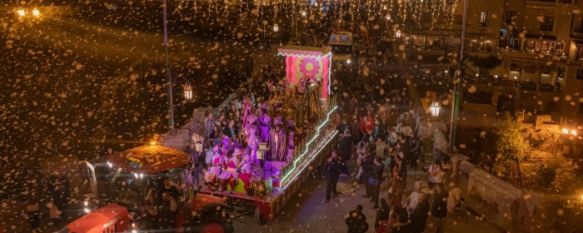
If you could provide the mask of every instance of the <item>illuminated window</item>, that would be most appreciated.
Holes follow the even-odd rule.
[[[484,26],[487,24],[487,20],[488,16],[487,18],[488,15],[486,11],[482,11],[480,14],[480,25]]]
[[[554,22],[554,17],[552,16],[544,16],[544,18],[543,22],[540,23],[539,28],[542,31],[551,31],[553,30]]]

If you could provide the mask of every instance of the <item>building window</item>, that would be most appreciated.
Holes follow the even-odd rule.
[[[506,11],[505,14],[505,20],[506,24],[510,24],[509,25],[513,24],[513,22],[515,18],[517,15],[517,11]]]
[[[582,59],[583,61],[583,46],[577,46],[576,49],[576,59],[581,61]]]
[[[577,69],[576,78],[578,80],[583,80],[583,69],[579,69],[578,71]]]
[[[487,23],[488,13],[486,11],[482,11],[480,14],[480,24],[481,26],[485,26]]]
[[[554,17],[552,16],[544,16],[544,18],[543,22],[540,23],[539,29],[542,31],[551,31],[553,30],[554,22]]]

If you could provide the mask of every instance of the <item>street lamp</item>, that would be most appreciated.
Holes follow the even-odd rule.
[[[461,70],[464,59],[465,39],[466,35],[467,19],[468,4],[468,0],[464,0],[462,20],[462,28],[460,42],[460,49],[459,53],[458,70],[461,72],[456,72],[456,76],[453,80],[453,100],[450,117],[449,143],[450,150],[454,150],[455,146],[456,123],[459,111],[460,99],[461,94],[460,91],[459,82],[455,79],[462,79],[462,74]]]
[[[187,100],[192,100],[193,98],[193,93],[192,86],[190,82],[186,82],[188,83],[184,84],[184,98]]]
[[[279,31],[279,27],[278,24],[274,24],[273,26],[273,30],[274,32],[278,32]]]
[[[32,15],[35,17],[39,17],[40,15],[40,11],[36,8],[35,7],[32,11]]]
[[[561,132],[563,133],[561,134],[570,135],[577,136],[577,130],[575,129],[562,128]]]
[[[166,71],[167,76],[168,88],[168,104],[169,126],[170,134],[174,134],[174,109],[173,98],[172,83],[172,79],[170,67],[169,62],[168,27],[167,12],[167,0],[163,0],[162,4],[163,18],[163,37],[165,49]]]
[[[351,59],[347,59],[346,62],[346,64],[351,64]]]
[[[432,116],[436,117],[439,116],[440,110],[441,110],[441,106],[440,106],[439,102],[433,102],[430,107],[430,109]]]
[[[23,17],[26,15],[26,10],[22,9],[18,9],[16,12],[18,16]]]

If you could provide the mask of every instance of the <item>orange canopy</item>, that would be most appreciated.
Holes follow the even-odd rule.
[[[104,228],[106,228],[113,224],[118,224],[116,223],[123,221],[127,221],[122,225],[128,224],[129,220],[128,215],[128,209],[122,206],[115,204],[111,204],[98,209],[93,211],[83,216],[69,224],[67,228],[69,232],[80,233],[100,233],[104,232]]]
[[[137,147],[121,152],[113,154],[109,156],[109,161],[117,167],[133,172],[140,173],[153,174],[163,172],[175,168],[183,167],[190,162],[190,156],[184,152],[166,146],[155,144],[157,145],[145,145]]]

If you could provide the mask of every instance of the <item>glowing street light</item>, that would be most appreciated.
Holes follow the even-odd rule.
[[[188,83],[184,84],[184,98],[187,100],[192,100],[193,98],[193,92],[191,83]]]
[[[436,117],[439,116],[440,110],[441,108],[439,103],[437,102],[433,102],[430,107],[430,109],[432,116]]]
[[[351,59],[347,59],[346,62],[346,64],[351,64]]]
[[[278,24],[274,24],[273,26],[273,30],[274,32],[278,32],[279,31],[279,27]]]
[[[18,16],[23,17],[26,15],[26,10],[22,9],[18,9],[16,12]]]
[[[561,132],[563,133],[561,134],[570,135],[577,136],[578,133],[576,129],[574,129],[562,128]]]
[[[35,7],[32,11],[32,15],[36,17],[39,17],[40,15],[40,11],[36,8]]]
[[[307,16],[307,12],[304,10],[303,9],[300,13],[302,17],[306,17]]]

